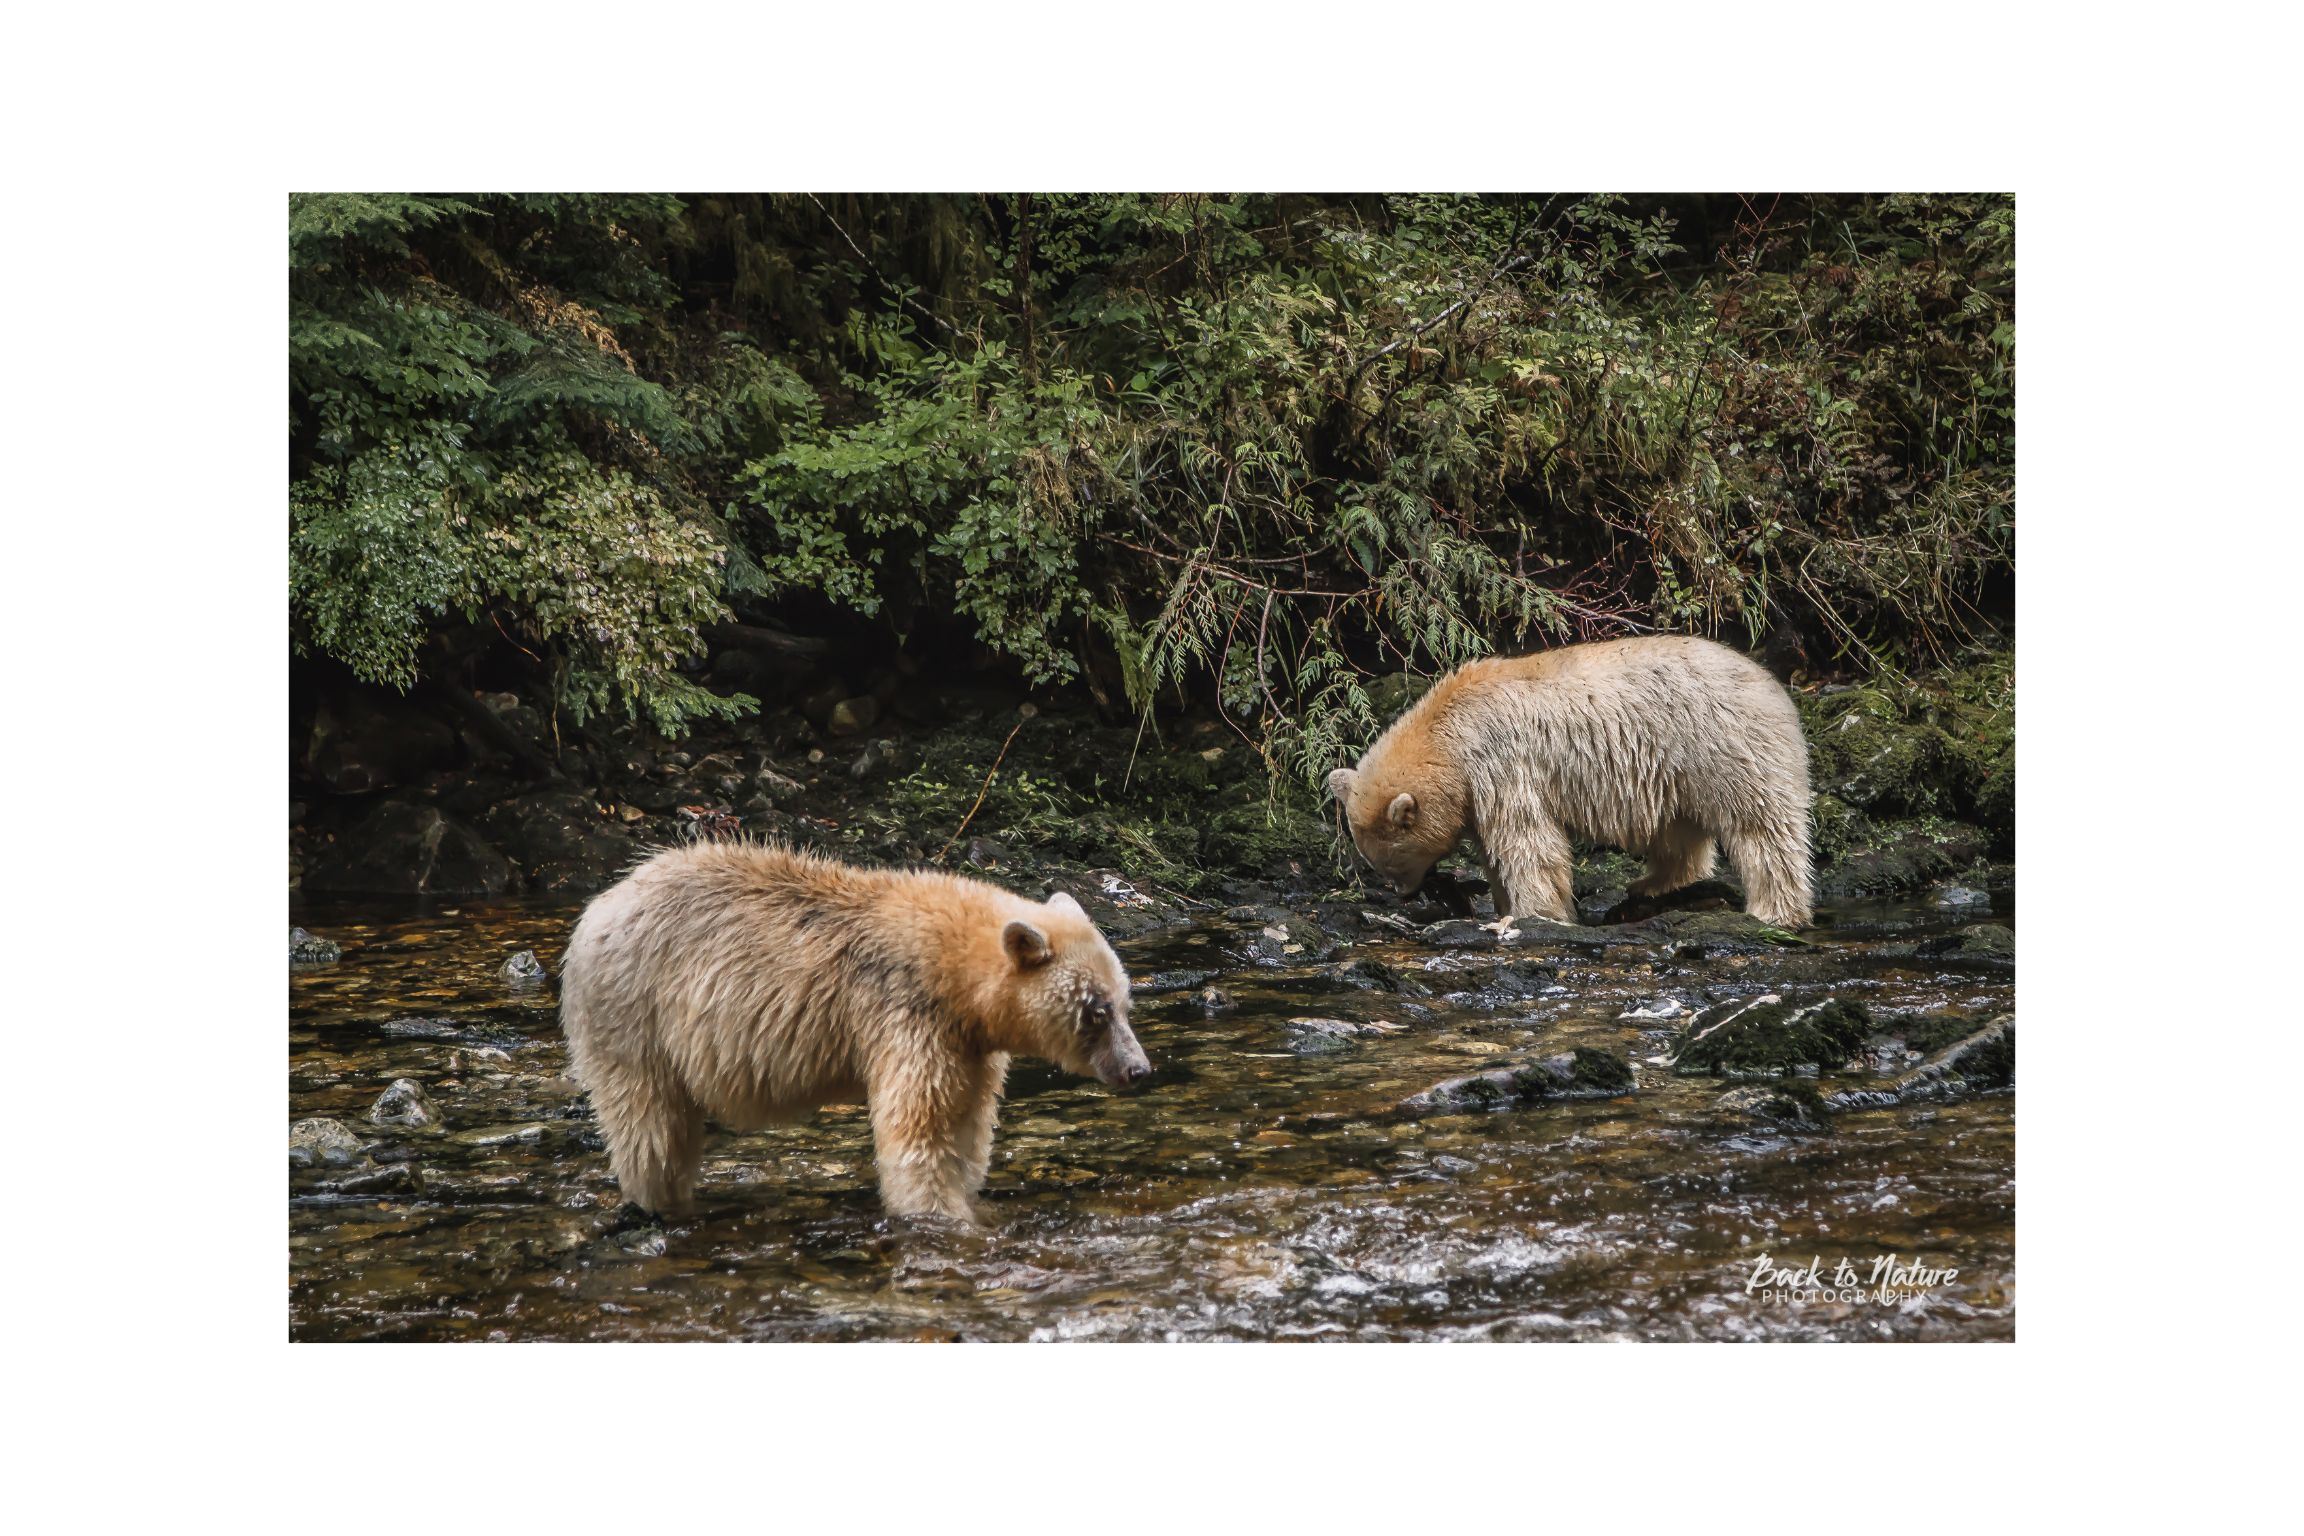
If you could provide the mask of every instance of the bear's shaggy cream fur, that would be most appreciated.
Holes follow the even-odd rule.
[[[609,1146],[613,1171],[626,1199],[654,1212],[688,1210],[708,1117],[735,1130],[800,1119],[828,1102],[868,1103],[884,1206],[897,1215],[936,1213],[973,1221],[972,1195],[982,1186],[1010,1053],[1037,1055],[1116,1087],[1137,1086],[1153,1070],[1128,1024],[1129,983],[1117,956],[1075,901],[1061,892],[1039,905],[978,881],[938,873],[865,870],[806,853],[749,843],[704,843],[657,855],[589,904],[575,928],[563,969],[562,1022]]]
[[[1337,769],[1328,779],[1360,851],[1406,893],[1469,831],[1481,844],[1498,916],[1532,915],[1573,922],[1569,836],[1575,834],[1647,854],[1648,869],[1631,894],[1659,894],[1711,874],[1718,840],[1742,873],[1752,914],[1792,929],[1811,921],[1808,758],[1796,708],[1782,687],[1759,665],[1716,643],[1689,637],[1655,636],[1596,643],[1467,664],[1444,677],[1366,751],[1357,769]]]

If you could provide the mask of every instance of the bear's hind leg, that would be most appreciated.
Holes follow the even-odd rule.
[[[1629,887],[1627,894],[1632,897],[1661,895],[1709,877],[1715,869],[1715,850],[1713,837],[1694,821],[1679,818],[1666,822],[1651,839],[1646,851],[1647,865],[1644,875]]]

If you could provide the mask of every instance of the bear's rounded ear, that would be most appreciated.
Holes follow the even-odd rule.
[[[1044,904],[1048,909],[1086,918],[1084,910],[1070,893],[1062,890],[1057,890],[1048,897]]]
[[[1003,931],[1003,943],[1007,952],[1021,968],[1032,969],[1048,963],[1052,952],[1045,933],[1033,924],[1020,919],[1010,921]]]
[[[1407,830],[1415,826],[1417,818],[1417,807],[1413,795],[1403,791],[1391,801],[1387,809],[1387,819],[1391,826],[1399,830]]]
[[[1347,768],[1340,768],[1331,772],[1327,780],[1327,786],[1332,796],[1341,803],[1348,803],[1356,778],[1355,770]]]

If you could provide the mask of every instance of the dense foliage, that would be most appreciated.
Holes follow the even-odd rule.
[[[1606,196],[1318,198],[1034,194],[990,197],[298,197],[291,201],[292,582],[296,639],[380,681],[415,677],[429,628],[451,613],[550,659],[570,713],[645,712],[667,733],[697,713],[753,707],[699,688],[679,668],[731,602],[767,619],[799,595],[872,617],[895,635],[955,620],[1037,680],[1077,676],[1117,709],[1183,691],[1210,699],[1293,774],[1314,779],[1374,727],[1373,679],[1545,641],[1663,628],[1780,645],[1810,669],[1892,674],[1956,651],[1987,585],[2006,574],[2013,544],[2013,203],[2005,195],[1627,201]]]

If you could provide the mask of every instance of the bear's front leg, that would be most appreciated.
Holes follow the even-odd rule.
[[[1006,1058],[970,1058],[957,1055],[908,1063],[898,1070],[877,1074],[868,1098],[883,1205],[893,1216],[942,1215],[974,1223],[973,1197],[987,1170],[999,1088],[1005,1074]]]
[[[1574,923],[1570,843],[1563,829],[1548,819],[1522,808],[1512,815],[1496,818],[1504,823],[1491,836],[1484,827],[1482,839],[1498,920],[1513,916],[1539,916],[1565,923]]]

